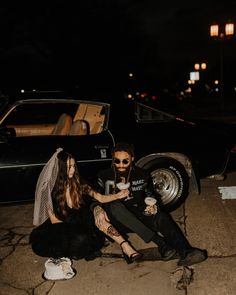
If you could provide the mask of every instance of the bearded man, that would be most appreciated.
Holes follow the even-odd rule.
[[[95,221],[97,225],[103,223],[106,219],[111,221],[121,232],[124,228],[129,232],[134,232],[147,243],[151,241],[156,244],[163,260],[165,261],[175,258],[177,253],[179,258],[178,266],[189,266],[193,264],[201,262],[207,258],[206,250],[202,250],[191,246],[181,230],[169,213],[167,213],[160,209],[161,207],[160,197],[154,192],[152,180],[146,170],[135,165],[134,158],[134,151],[133,146],[127,143],[119,143],[112,149],[112,167],[99,172],[97,182],[98,186],[97,189],[103,194],[117,193],[120,189],[129,188],[129,194],[126,199],[118,200],[109,203],[103,204],[94,203],[92,207],[94,211]],[[146,205],[145,198],[158,201],[155,204]]]

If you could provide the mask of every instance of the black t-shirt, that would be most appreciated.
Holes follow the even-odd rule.
[[[158,196],[154,193],[152,180],[148,172],[144,169],[137,166],[133,166],[130,175],[129,179],[130,185],[130,199],[124,199],[120,200],[130,209],[135,209],[139,211],[143,211],[146,206],[144,202],[145,197],[153,197],[158,199]],[[111,194],[119,191],[115,179],[115,174],[113,168],[108,168],[110,169],[103,170],[98,173],[97,180],[97,189],[100,193],[105,194]]]

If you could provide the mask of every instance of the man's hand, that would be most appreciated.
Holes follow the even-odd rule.
[[[158,208],[157,205],[152,205],[154,206],[147,205],[145,209],[145,211],[147,214],[148,215],[154,215],[158,212]]]
[[[94,213],[94,217],[96,226],[100,229],[107,227],[107,222],[109,222],[110,221],[106,213],[102,207],[98,205],[98,206],[95,207],[93,213]]]
[[[120,190],[117,194],[116,192],[116,197],[117,199],[121,199],[125,198],[129,196],[129,190],[127,189],[124,189]]]

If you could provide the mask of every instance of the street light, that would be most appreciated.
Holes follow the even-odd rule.
[[[204,83],[204,81],[202,81],[202,77],[201,76],[205,77],[204,76],[206,75],[203,75],[203,71],[205,71],[207,67],[207,64],[204,62],[200,63],[195,63],[194,66],[194,70],[198,72],[198,79],[199,81],[201,77],[201,82]],[[201,75],[200,73],[201,71]],[[205,80],[204,78],[203,80]]]
[[[234,35],[234,23],[226,23],[224,27],[224,30],[220,30],[220,26],[217,24],[211,25],[210,28],[210,36],[212,37],[221,38],[219,39],[224,39],[225,37],[229,37]]]
[[[194,65],[194,69],[198,71],[201,70],[206,70],[207,65],[205,64],[207,63],[200,63],[202,64],[196,63]]]
[[[223,41],[230,38],[234,36],[234,23],[230,22],[228,22],[223,25],[215,24],[214,24],[210,26],[210,37],[211,37],[216,40],[220,41],[220,93],[221,105],[222,111],[224,108],[224,78],[223,80],[224,74],[224,69],[223,50]]]

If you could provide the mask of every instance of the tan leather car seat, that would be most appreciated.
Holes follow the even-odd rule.
[[[76,120],[71,126],[70,130],[69,135],[88,135],[90,130],[89,123],[85,120]]]
[[[57,123],[52,132],[52,135],[68,135],[72,124],[72,119],[70,115],[63,113],[59,118]]]

